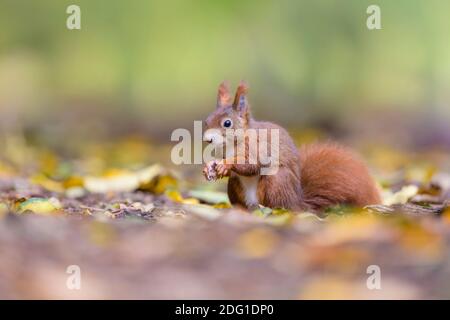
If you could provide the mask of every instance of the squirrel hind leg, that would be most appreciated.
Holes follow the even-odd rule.
[[[260,199],[262,199],[262,205],[273,208],[284,208],[292,210],[302,210],[307,208],[302,201],[302,193],[300,183],[297,175],[295,175],[292,171],[285,168],[279,168],[279,169],[276,175],[267,175],[261,177],[259,188]]]
[[[302,146],[300,150],[301,174],[301,181],[305,203],[314,210],[321,210],[334,205],[343,204],[347,204],[362,207],[371,204],[377,204],[381,202],[380,194],[373,179],[370,175],[367,167],[362,160],[358,156],[348,149],[339,145],[330,143],[323,144],[314,144]]]

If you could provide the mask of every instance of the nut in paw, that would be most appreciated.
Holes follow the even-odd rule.
[[[218,178],[217,175],[216,168],[217,162],[215,161],[211,161],[204,165],[203,173],[205,177],[208,181],[216,180]]]

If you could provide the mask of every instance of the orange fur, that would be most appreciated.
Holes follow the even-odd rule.
[[[362,207],[369,204],[376,204],[381,202],[380,196],[375,184],[368,171],[367,167],[359,157],[350,150],[336,144],[329,143],[325,144],[315,144],[305,145],[300,148],[301,183],[305,202],[312,210],[319,210],[323,208],[338,204],[348,204]]]

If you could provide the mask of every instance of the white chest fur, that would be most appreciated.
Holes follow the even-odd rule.
[[[259,180],[259,176],[253,176],[249,177],[245,176],[239,176],[239,179],[243,188],[245,196],[245,200],[248,207],[249,206],[258,205],[259,203],[257,192],[258,184]]]

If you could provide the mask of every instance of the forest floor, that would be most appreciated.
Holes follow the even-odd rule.
[[[0,165],[0,298],[55,299],[75,298],[200,299],[277,299],[339,298],[370,299],[450,298],[450,190],[449,153],[437,150],[417,153],[402,153],[393,149],[372,147],[362,151],[383,191],[384,205],[361,208],[335,207],[319,217],[311,213],[262,208],[252,213],[230,207],[224,192],[224,182],[208,183],[201,177],[201,166],[174,168],[162,155],[170,154],[169,146],[154,146],[145,141],[133,138],[104,145],[91,145],[76,155],[13,141],[13,150],[7,148]],[[73,288],[71,265],[80,271],[80,287]]]

